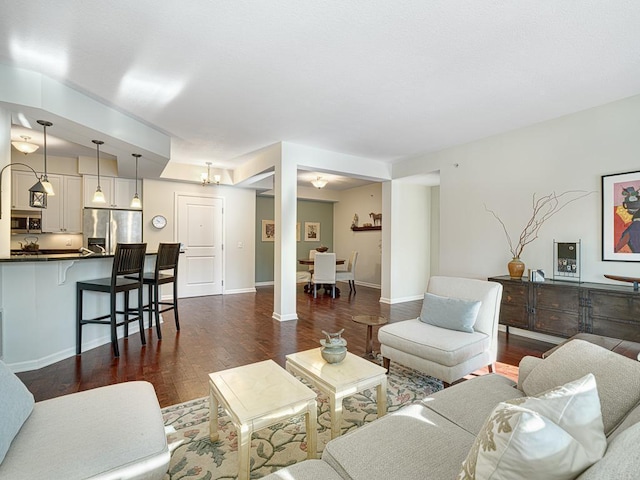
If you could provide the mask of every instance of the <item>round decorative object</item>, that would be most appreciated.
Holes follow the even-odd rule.
[[[525,269],[525,265],[519,258],[515,257],[508,263],[508,269],[511,279],[521,279],[523,275]]]
[[[321,339],[320,344],[322,345],[321,354],[324,360],[330,363],[339,363],[346,357],[347,351],[346,347],[347,343],[345,339],[341,338],[341,333],[345,330],[343,329],[335,333],[329,333],[325,331],[321,331],[326,335],[326,339]]]
[[[158,229],[161,229],[165,227],[167,223],[167,219],[162,215],[157,215],[152,218],[152,226]]]
[[[328,251],[328,247],[326,246],[321,245],[315,249],[317,250],[315,251],[322,253]]]

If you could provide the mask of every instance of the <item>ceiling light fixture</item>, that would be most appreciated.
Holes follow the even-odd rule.
[[[135,157],[135,193],[131,202],[130,206],[133,208],[141,208],[142,206],[141,201],[138,194],[138,161],[142,154],[135,153],[131,155]]]
[[[15,141],[11,142],[14,147],[20,152],[26,155],[34,152],[40,147],[37,145],[29,142],[31,137],[24,135],[20,136],[24,141]]]
[[[96,190],[93,196],[92,201],[94,203],[99,203],[103,204],[107,202],[100,186],[100,168],[99,170],[100,155],[99,151],[100,145],[104,144],[104,142],[100,140],[92,140],[93,143],[96,144],[97,158],[97,177],[98,181]]]
[[[211,162],[206,162],[207,166],[207,170],[206,174],[204,173],[201,174],[202,186],[204,186],[213,183],[217,185],[219,185],[221,179],[220,175],[214,175],[213,180],[212,182],[211,178],[210,171]]]
[[[43,120],[37,120],[37,123],[43,126],[44,136],[44,172],[41,178],[41,182],[47,192],[47,195],[54,196],[55,192],[51,184],[48,179],[47,164],[47,141],[46,128],[52,126],[51,122]]]
[[[329,181],[322,179],[319,175],[316,180],[311,181],[312,185],[316,188],[321,189],[325,187]]]

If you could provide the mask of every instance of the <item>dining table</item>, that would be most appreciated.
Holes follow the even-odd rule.
[[[298,260],[299,264],[304,265],[311,266],[309,265],[314,265],[314,258],[302,258]],[[306,284],[304,287],[304,293],[312,293],[312,288],[310,288],[310,284]],[[346,259],[336,259],[336,265],[342,265],[345,263]],[[340,295],[340,290],[336,285],[335,292],[336,297]],[[330,290],[330,288],[327,288],[323,285],[321,286],[327,294]]]

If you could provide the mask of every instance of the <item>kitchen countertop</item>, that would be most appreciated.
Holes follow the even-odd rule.
[[[29,262],[59,261],[70,260],[79,260],[103,258],[113,258],[114,254],[94,254],[90,255],[82,254],[75,250],[68,253],[53,253],[49,254],[41,253],[35,254],[31,253],[27,254],[21,253],[9,255],[11,256],[0,257],[0,263]],[[156,255],[157,252],[146,252],[146,255]]]

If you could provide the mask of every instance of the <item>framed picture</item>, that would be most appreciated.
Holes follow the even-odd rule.
[[[602,261],[640,261],[640,171],[630,172],[602,176]]]
[[[262,220],[262,242],[274,242],[275,234],[275,222],[272,220]]]
[[[565,280],[575,280],[580,281],[581,271],[581,255],[580,251],[581,243],[580,241],[570,242],[560,242],[554,241],[554,279]]]
[[[320,223],[314,222],[305,222],[304,227],[304,240],[312,242],[320,242]]]
[[[301,226],[300,222],[297,222],[296,225],[296,240],[297,242],[301,241]]]

